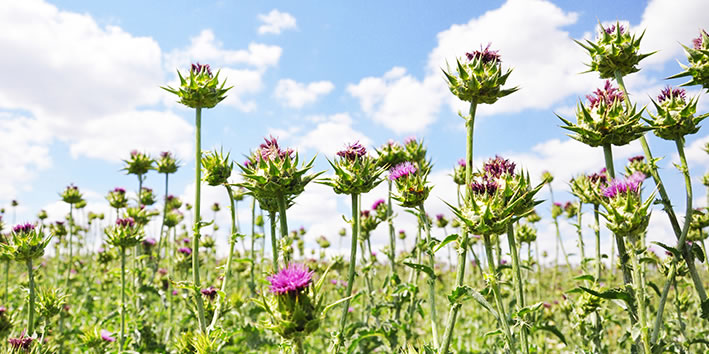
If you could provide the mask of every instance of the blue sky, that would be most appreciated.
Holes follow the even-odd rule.
[[[598,22],[624,21],[634,31],[646,30],[643,51],[661,50],[641,64],[643,70],[627,79],[632,98],[642,106],[667,83],[662,79],[679,71],[677,60],[685,62],[680,43],[689,43],[709,22],[706,15],[709,5],[700,0],[679,2],[654,0],[643,2],[599,1],[453,1],[436,6],[426,1],[358,2],[261,2],[203,1],[199,6],[187,1],[156,2],[147,7],[144,2],[48,1],[32,0],[3,5],[0,9],[0,46],[4,51],[0,64],[6,69],[0,86],[0,207],[19,200],[18,220],[29,220],[41,209],[47,209],[54,219],[66,212],[57,195],[69,182],[80,186],[90,201],[88,210],[102,210],[104,193],[116,186],[136,189],[136,180],[119,172],[130,150],[175,151],[185,165],[172,180],[171,193],[191,199],[193,168],[193,112],[176,104],[174,98],[158,89],[160,85],[176,83],[175,68],[185,70],[193,60],[213,65],[235,86],[225,103],[204,113],[204,149],[222,146],[238,159],[271,133],[306,156],[319,155],[316,169],[327,170],[326,156],[332,156],[344,143],[359,139],[371,147],[413,135],[424,137],[435,165],[432,177],[435,195],[427,207],[431,213],[447,212],[440,199],[454,200],[454,187],[446,174],[465,150],[463,124],[455,111],[465,108],[447,92],[440,70],[449,61],[490,42],[500,51],[504,65],[515,68],[509,83],[522,87],[519,92],[481,110],[476,126],[475,154],[477,160],[499,154],[511,157],[535,176],[548,169],[558,176],[554,186],[561,201],[569,198],[565,182],[573,175],[602,167],[602,153],[567,138],[553,112],[572,118],[575,101],[604,83],[592,74],[579,75],[588,57],[571,39],[593,38]],[[338,214],[347,212],[348,202],[321,186],[312,186],[298,199],[289,218],[292,227],[307,225],[311,241],[321,234],[334,237],[336,230],[344,225]],[[667,157],[661,164],[666,183],[679,208],[683,208],[681,179],[671,164],[674,155],[673,144],[650,137],[654,154]],[[697,200],[704,200],[704,188],[697,179],[709,168],[709,160],[700,148],[709,138],[704,129],[687,140]],[[617,164],[641,151],[636,144],[616,150]],[[653,217],[653,229],[661,240],[668,229],[663,219]],[[223,191],[207,189],[205,199],[226,204]],[[162,192],[162,178],[152,173],[146,184]],[[365,198],[365,204],[385,195],[380,188]],[[402,214],[402,228],[414,225]],[[700,110],[709,107],[701,98]]]

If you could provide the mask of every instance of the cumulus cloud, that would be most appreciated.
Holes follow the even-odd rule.
[[[346,143],[350,143],[358,141],[364,146],[368,146],[372,144],[372,140],[363,133],[354,128],[352,118],[346,113],[340,113],[324,117],[311,129],[306,131],[303,135],[292,138],[298,148],[306,150],[313,149],[327,156],[331,156],[343,148]]]
[[[0,205],[16,197],[19,192],[31,190],[31,185],[39,173],[51,167],[52,161],[49,152],[49,145],[51,141],[51,135],[47,128],[34,119],[16,116],[1,112],[0,120],[0,168],[0,194]]]
[[[280,34],[283,30],[290,29],[296,29],[297,27],[295,17],[288,13],[279,11],[275,8],[267,14],[261,14],[257,16],[262,23],[258,28],[258,34]]]
[[[311,104],[317,101],[319,97],[323,96],[331,92],[334,88],[333,82],[327,81],[317,81],[306,84],[297,82],[291,79],[281,79],[278,82],[274,92],[275,97],[279,99],[285,105],[294,108],[301,108],[306,105]]]

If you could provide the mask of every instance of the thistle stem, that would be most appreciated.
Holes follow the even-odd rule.
[[[630,249],[629,255],[632,266],[633,280],[636,299],[638,306],[637,313],[638,311],[639,322],[641,333],[641,340],[645,354],[652,354],[649,335],[649,329],[647,325],[646,315],[646,307],[645,284],[643,281],[643,265],[639,262],[636,249]],[[642,249],[642,245],[637,245],[637,237],[631,235],[628,240]]]
[[[233,195],[233,191],[229,185],[225,185],[230,201],[231,233],[229,240],[229,253],[227,258],[227,262],[225,266],[225,273],[222,281],[221,292],[226,293],[228,281],[232,277],[231,266],[234,249],[237,237],[237,227],[235,219],[236,210]],[[213,315],[209,330],[213,330],[219,317],[225,299],[221,299],[221,294],[219,294],[217,300],[217,305]]]
[[[395,231],[393,223],[392,197],[392,181],[387,178],[388,186],[388,190],[387,213],[387,217],[389,230],[390,242],[390,259],[392,275],[397,277],[396,268],[396,246]]]
[[[120,338],[120,351],[122,352],[124,347],[125,341],[125,316],[126,308],[125,304],[126,300],[125,291],[125,274],[126,252],[125,247],[121,247],[121,315]]]
[[[435,285],[436,281],[435,270],[435,261],[433,251],[426,246],[425,251],[429,257],[429,266],[434,273],[429,280],[429,299],[433,344],[434,348],[439,348],[438,338],[437,317],[435,295]],[[419,206],[420,219],[423,224],[426,231],[426,242],[427,246],[431,244],[431,226],[426,215],[423,203],[422,202]]]
[[[31,337],[34,332],[34,315],[35,293],[35,287],[32,260],[31,258],[26,261],[29,281],[28,285],[29,289],[28,322],[28,332]]]
[[[514,341],[508,322],[504,304],[501,295],[498,283],[499,282],[499,278],[495,261],[492,251],[493,246],[490,239],[490,235],[483,235],[485,245],[485,249],[487,257],[487,261],[491,279],[491,286],[495,300],[499,321],[502,326],[509,346],[509,350],[514,351],[516,347]]]
[[[600,235],[600,224],[599,215],[600,217],[599,209],[599,205],[594,203],[594,229],[596,244],[596,283],[601,282],[602,270],[601,248]]]
[[[583,202],[579,201],[579,205],[577,213],[577,230],[579,246],[581,258],[580,264],[583,271],[586,272],[585,258],[586,260],[585,253],[585,247],[583,239],[582,213]]]
[[[466,166],[465,170],[466,192],[466,200],[470,199],[470,189],[466,186],[469,186],[472,180],[474,126],[477,104],[475,100],[470,103],[469,116],[466,120]],[[459,241],[456,279],[455,288],[462,287],[465,277],[465,268],[467,260],[468,239],[469,235],[465,228],[463,228]],[[438,354],[447,354],[454,329],[458,312],[463,304],[455,303],[451,307],[441,346],[438,351]]]
[[[276,229],[276,219],[275,221],[276,213],[273,211],[269,211],[270,229],[271,242],[273,259],[273,272],[276,273],[279,271],[278,252],[277,240]]]
[[[288,229],[286,211],[287,207],[286,202],[286,197],[282,193],[278,195],[277,199],[279,211],[279,215],[280,229],[281,239],[286,240],[288,236]],[[289,261],[289,253],[284,253],[284,262],[287,264]]]
[[[250,287],[253,295],[255,293],[255,265],[256,261],[255,250],[255,233],[256,213],[255,215],[256,198],[252,198],[251,209],[251,260],[252,260],[250,272]]]
[[[360,228],[360,215],[358,194],[351,194],[352,214],[352,236],[349,263],[348,283],[345,296],[347,299],[343,304],[343,310],[340,323],[340,330],[335,345],[335,353],[339,353],[339,347],[343,344],[344,338],[344,333],[347,322],[347,316],[349,311],[350,297],[352,293],[353,285],[355,278],[355,271],[356,259],[357,245]]]
[[[656,342],[661,328],[663,313],[669,290],[670,285],[674,279],[679,255],[686,251],[686,240],[690,225],[693,211],[692,205],[693,193],[691,183],[691,179],[685,155],[683,138],[674,139],[680,159],[680,169],[683,175],[686,189],[686,204],[685,219],[677,245],[677,248],[680,254],[674,255],[671,265],[670,272],[665,283],[658,308],[652,336],[652,343]],[[686,263],[693,263],[693,257],[691,262]],[[701,300],[703,305],[704,299]]]
[[[513,274],[515,281],[516,288],[515,296],[518,307],[521,309],[525,307],[524,292],[524,286],[522,280],[519,260],[515,237],[514,236],[514,228],[513,223],[509,222],[507,229],[507,236],[509,248],[512,259],[512,265],[514,270]],[[520,328],[522,344],[522,349],[524,353],[529,353],[528,336],[528,329],[524,325]]]
[[[197,306],[199,323],[201,332],[206,335],[207,333],[205,314],[203,300],[200,291],[199,258],[199,245],[201,222],[200,210],[201,202],[201,114],[201,107],[196,107],[196,126],[195,167],[195,203],[194,207],[195,219],[192,256],[192,263],[194,295]]]
[[[70,210],[68,223],[69,239],[69,256],[68,267],[65,282],[65,286],[68,290],[71,276],[71,271],[73,260],[73,204],[70,204]]]

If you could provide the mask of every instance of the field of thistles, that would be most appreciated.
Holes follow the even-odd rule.
[[[105,191],[103,212],[90,211],[81,185],[70,184],[55,195],[69,213],[53,221],[44,210],[28,221],[15,217],[21,201],[13,201],[0,211],[0,350],[12,353],[546,353],[697,353],[709,351],[709,273],[705,241],[709,224],[709,206],[691,186],[695,171],[686,158],[686,139],[700,131],[707,114],[698,104],[709,89],[709,35],[701,29],[695,38],[679,38],[687,57],[670,79],[684,79],[680,87],[665,86],[651,97],[650,105],[641,106],[625,84],[654,53],[640,50],[645,32],[633,33],[627,24],[599,24],[595,34],[577,42],[579,51],[587,53],[585,74],[603,79],[599,88],[579,98],[571,113],[548,112],[561,130],[602,157],[603,164],[567,180],[565,193],[574,197],[562,203],[554,199],[554,173],[533,174],[519,162],[502,154],[480,157],[473,150],[477,136],[503,133],[484,130],[479,109],[502,106],[525,88],[509,85],[516,64],[491,44],[470,43],[470,50],[448,60],[439,77],[457,103],[465,106],[458,129],[465,130],[464,151],[432,151],[423,138],[389,139],[371,147],[355,136],[324,156],[304,152],[264,130],[261,142],[247,151],[231,151],[227,145],[212,149],[201,124],[242,84],[207,63],[184,63],[177,71],[178,81],[152,88],[173,98],[194,120],[193,170],[172,150],[155,155],[136,149],[123,157],[121,170],[133,183]],[[337,220],[343,226],[306,242],[307,229],[289,222],[294,206],[313,188],[326,188],[332,197],[345,198],[348,211]],[[652,135],[673,149],[674,172],[657,167],[660,159],[646,137]],[[446,182],[435,184],[431,175],[437,155],[455,155]],[[445,201],[446,213],[429,213],[435,190],[446,185],[457,191],[454,198]],[[188,202],[173,194],[172,180],[185,176],[195,182]],[[648,240],[652,214],[666,226],[668,243]],[[644,153],[617,164],[612,155],[627,144],[640,144]],[[683,180],[682,188],[670,188],[662,179],[673,173]],[[207,202],[203,191],[220,192],[227,204]],[[539,243],[553,244],[554,255],[540,249]],[[385,242],[374,242],[374,233],[385,235]],[[251,217],[244,228],[239,215]],[[701,181],[709,190],[708,174]],[[683,87],[698,89],[693,95]]]

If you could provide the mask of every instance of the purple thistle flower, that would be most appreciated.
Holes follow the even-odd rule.
[[[258,154],[262,160],[270,160],[272,161],[278,158],[283,159],[292,155],[293,151],[292,149],[281,150],[278,144],[277,139],[271,136],[270,138],[264,138],[264,143],[260,144]]]
[[[608,34],[614,34],[616,31],[616,25],[612,25],[604,29],[604,31]],[[621,34],[625,33],[625,29],[623,25],[619,25],[618,28],[619,29]]]
[[[126,190],[125,189],[120,187],[115,187],[117,188],[114,188],[113,192],[115,193],[124,194],[126,193]]]
[[[250,159],[248,159],[244,161],[243,165],[248,168],[251,167],[252,163]]]
[[[588,176],[589,180],[593,183],[600,182],[601,184],[605,184],[607,183],[607,179],[606,168],[602,168],[598,173],[593,173],[592,175]]]
[[[116,220],[116,224],[122,227],[131,227],[135,226],[135,220],[131,217],[126,217],[128,218],[120,219],[120,218]]]
[[[554,206],[562,208],[562,204],[559,202],[554,202],[553,204]]]
[[[487,47],[483,49],[481,44],[481,49],[474,51],[471,53],[465,53],[468,60],[472,61],[476,59],[480,60],[485,64],[492,62],[500,63],[501,61],[500,55],[499,55],[497,50],[489,50],[491,43],[488,43]]]
[[[686,96],[686,90],[679,88],[674,89],[670,86],[665,87],[667,88],[662,89],[660,95],[658,95],[658,101],[661,103],[667,100],[671,100],[674,98],[679,98],[683,102],[685,102]]]
[[[444,214],[437,214],[436,217],[437,221],[441,221],[444,217]]]
[[[642,182],[645,178],[644,174],[638,171],[628,177],[624,179],[615,179],[610,182],[608,186],[602,189],[603,196],[611,199],[616,197],[622,195],[629,193],[639,193]]]
[[[190,244],[191,242],[192,241],[188,238],[183,238],[182,241],[184,244]]]
[[[642,162],[644,160],[644,156],[642,155],[637,155],[639,156],[634,156],[628,159],[630,160],[627,160],[631,163],[636,162]]]
[[[393,181],[399,179],[399,178],[408,176],[408,175],[416,173],[417,169],[412,163],[407,161],[399,164],[394,167],[391,171],[388,179]]]
[[[470,187],[473,194],[479,195],[483,195],[488,194],[486,195],[490,196],[494,195],[497,191],[499,186],[494,180],[488,180],[484,179],[481,181],[476,181],[471,183]]]
[[[103,328],[100,332],[100,335],[103,340],[107,342],[115,342],[116,340],[116,338],[111,336],[114,334],[104,329]]]
[[[216,297],[217,293],[217,288],[213,287],[215,286],[210,286],[210,287],[205,289],[201,289],[200,292],[207,297],[210,301],[215,299],[214,298]]]
[[[158,273],[162,275],[166,275],[168,272],[168,270],[164,268],[159,268]]]
[[[349,161],[354,161],[356,158],[365,156],[367,152],[365,147],[360,144],[359,141],[354,142],[356,143],[348,144],[344,150],[339,151],[336,155],[345,159]]]
[[[460,167],[466,167],[467,163],[466,164],[466,160],[461,158],[461,159],[457,160],[459,161],[457,162]]]
[[[178,252],[186,256],[187,256],[191,255],[192,251],[192,249],[188,247],[183,247],[179,249],[178,248]]]
[[[164,158],[168,158],[172,156],[171,152],[167,151],[165,151],[160,153],[160,157],[164,159]]]
[[[20,337],[18,338],[9,338],[8,341],[10,345],[14,350],[18,350],[29,351],[33,338],[31,337],[25,337],[25,330],[23,330]]]
[[[360,212],[361,216],[361,217],[366,218],[368,218],[370,215],[370,211],[368,210],[364,210]]]
[[[483,167],[484,170],[487,175],[495,178],[499,178],[501,176],[506,173],[514,177],[514,173],[516,165],[512,162],[507,159],[502,158],[502,157],[498,155],[493,159],[491,159],[486,162]]]
[[[416,137],[414,136],[410,136],[404,139],[404,145],[409,145],[411,143],[416,142]]]
[[[693,39],[693,46],[695,50],[700,50],[702,46],[703,42],[703,35],[705,35],[708,33],[704,30],[701,30],[700,34],[698,38]]]
[[[271,284],[270,291],[275,294],[282,295],[292,292],[297,293],[308,287],[312,281],[313,272],[308,269],[308,267],[302,264],[290,264],[290,265],[282,269],[276,274],[266,278]]]
[[[590,109],[593,109],[600,105],[600,103],[604,103],[607,106],[611,106],[617,99],[619,102],[624,100],[624,95],[622,91],[617,88],[613,87],[610,80],[606,80],[606,82],[603,90],[597,89],[590,95],[586,95],[586,97],[589,101],[590,105]]]
[[[203,72],[203,71],[207,73],[209,77],[212,77],[212,73],[209,64],[200,64],[198,61],[195,65],[194,62],[191,66],[191,72],[197,75]]]
[[[338,280],[334,279],[333,278],[330,282],[332,283],[330,284],[336,285],[338,284]]]
[[[28,223],[24,224],[20,224],[16,225],[13,229],[14,234],[29,233],[35,229],[35,225]]]
[[[173,297],[174,296],[177,296],[179,294],[177,290],[175,288],[172,292]]]
[[[149,248],[156,245],[155,244],[158,242],[153,238],[152,237],[144,239],[142,243],[145,247]]]
[[[375,202],[372,206],[372,210],[376,210],[380,205],[385,204],[385,200],[384,199],[380,199],[376,201]]]

